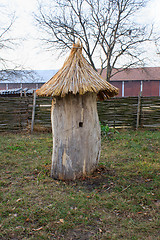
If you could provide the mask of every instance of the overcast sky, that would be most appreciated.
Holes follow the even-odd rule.
[[[26,38],[26,40],[15,50],[9,53],[7,57],[15,61],[20,64],[22,63],[26,69],[31,69],[37,70],[40,69],[58,69],[62,66],[64,59],[57,60],[57,57],[49,52],[45,52],[39,42],[36,40],[38,32],[35,28],[33,21],[33,11],[35,11],[37,6],[37,0],[0,0],[1,4],[7,5],[9,11],[15,11],[17,18],[12,32],[13,36],[21,38]],[[142,13],[139,21],[146,23],[154,22],[157,26],[157,30],[160,33],[159,27],[160,23],[160,0],[150,0],[150,2]],[[160,66],[160,56],[155,65]],[[1,16],[0,19],[1,22]]]

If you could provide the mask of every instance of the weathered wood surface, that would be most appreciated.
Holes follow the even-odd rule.
[[[51,129],[51,106],[52,98],[49,97],[45,98],[38,98],[37,96],[36,101],[36,105],[35,114],[34,125],[36,129],[39,128],[39,129],[44,128]],[[31,121],[31,117],[30,115],[29,121]],[[32,108],[32,105],[30,105],[30,108]]]
[[[147,97],[142,97],[141,112],[141,126],[146,127],[160,127],[160,97],[151,97],[153,98]]]
[[[55,101],[52,105],[51,117],[52,119],[53,146],[52,165],[51,171],[51,175],[53,178],[66,180],[78,178],[92,172],[97,165],[100,157],[101,142],[101,138],[99,120],[97,111],[96,94],[94,93],[88,93],[82,96],[78,95],[74,96],[75,95],[70,94],[63,98],[57,97]]]
[[[36,100],[36,92],[35,90],[33,97],[33,102],[32,115],[31,128],[31,133],[33,133],[34,124],[35,116]]]
[[[136,128],[137,115],[137,111],[138,97],[128,97],[126,98],[115,98],[107,100],[103,102],[98,102],[98,111],[100,122],[103,124],[107,124],[111,127],[124,128]],[[28,129],[31,125],[32,114],[33,96],[28,96],[26,97],[0,97],[0,131],[10,131]],[[140,127],[160,127],[160,97],[141,97],[141,106],[139,119],[140,123]],[[51,119],[50,115],[51,109],[51,103],[52,99],[48,97],[48,98],[36,98],[35,123],[35,127],[51,129]]]
[[[26,129],[26,128],[28,124],[29,115],[29,111],[28,111],[31,98],[25,97],[4,97],[0,97],[0,132],[5,131],[14,131]]]
[[[137,110],[137,118],[136,125],[136,129],[137,131],[140,124],[140,120],[141,106],[141,93],[142,95],[141,91],[138,97],[138,101]]]
[[[128,98],[116,98],[110,99],[106,101],[102,102],[98,102],[98,111],[100,122],[105,125],[109,125],[111,127],[125,127],[123,128],[130,127],[135,128],[136,124],[137,110],[137,102],[138,102],[137,98],[130,97]]]

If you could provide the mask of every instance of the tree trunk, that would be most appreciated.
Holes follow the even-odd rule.
[[[51,171],[51,177],[56,179],[69,180],[73,180],[80,177],[92,172],[96,167],[100,158],[101,140],[99,120],[97,111],[96,94],[94,93],[87,93],[83,95],[76,94],[78,95],[69,94],[63,98],[58,97],[52,101],[51,122],[52,120],[53,146],[52,164]]]

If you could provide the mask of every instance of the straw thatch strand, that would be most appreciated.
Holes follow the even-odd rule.
[[[73,47],[69,56],[64,63],[63,67],[47,82],[39,89],[37,91],[37,95],[40,96],[50,96],[54,97],[58,96],[65,97],[68,93],[84,95],[87,92],[93,92],[97,93],[99,99],[102,100],[112,97],[118,94],[118,89],[109,83],[100,76],[98,72],[96,72],[84,57],[82,54],[82,47],[80,43],[78,42],[78,43],[73,45]]]

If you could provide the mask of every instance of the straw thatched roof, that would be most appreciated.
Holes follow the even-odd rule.
[[[86,93],[87,92],[93,92],[97,93],[99,99],[102,100],[112,97],[118,94],[118,89],[109,83],[100,76],[98,72],[96,72],[84,57],[82,54],[82,45],[78,42],[78,43],[73,45],[73,47],[69,56],[64,63],[63,67],[47,82],[39,89],[36,91],[38,96],[52,96],[54,97],[59,96],[63,97],[69,93],[71,93],[75,95],[78,94],[82,95]]]

